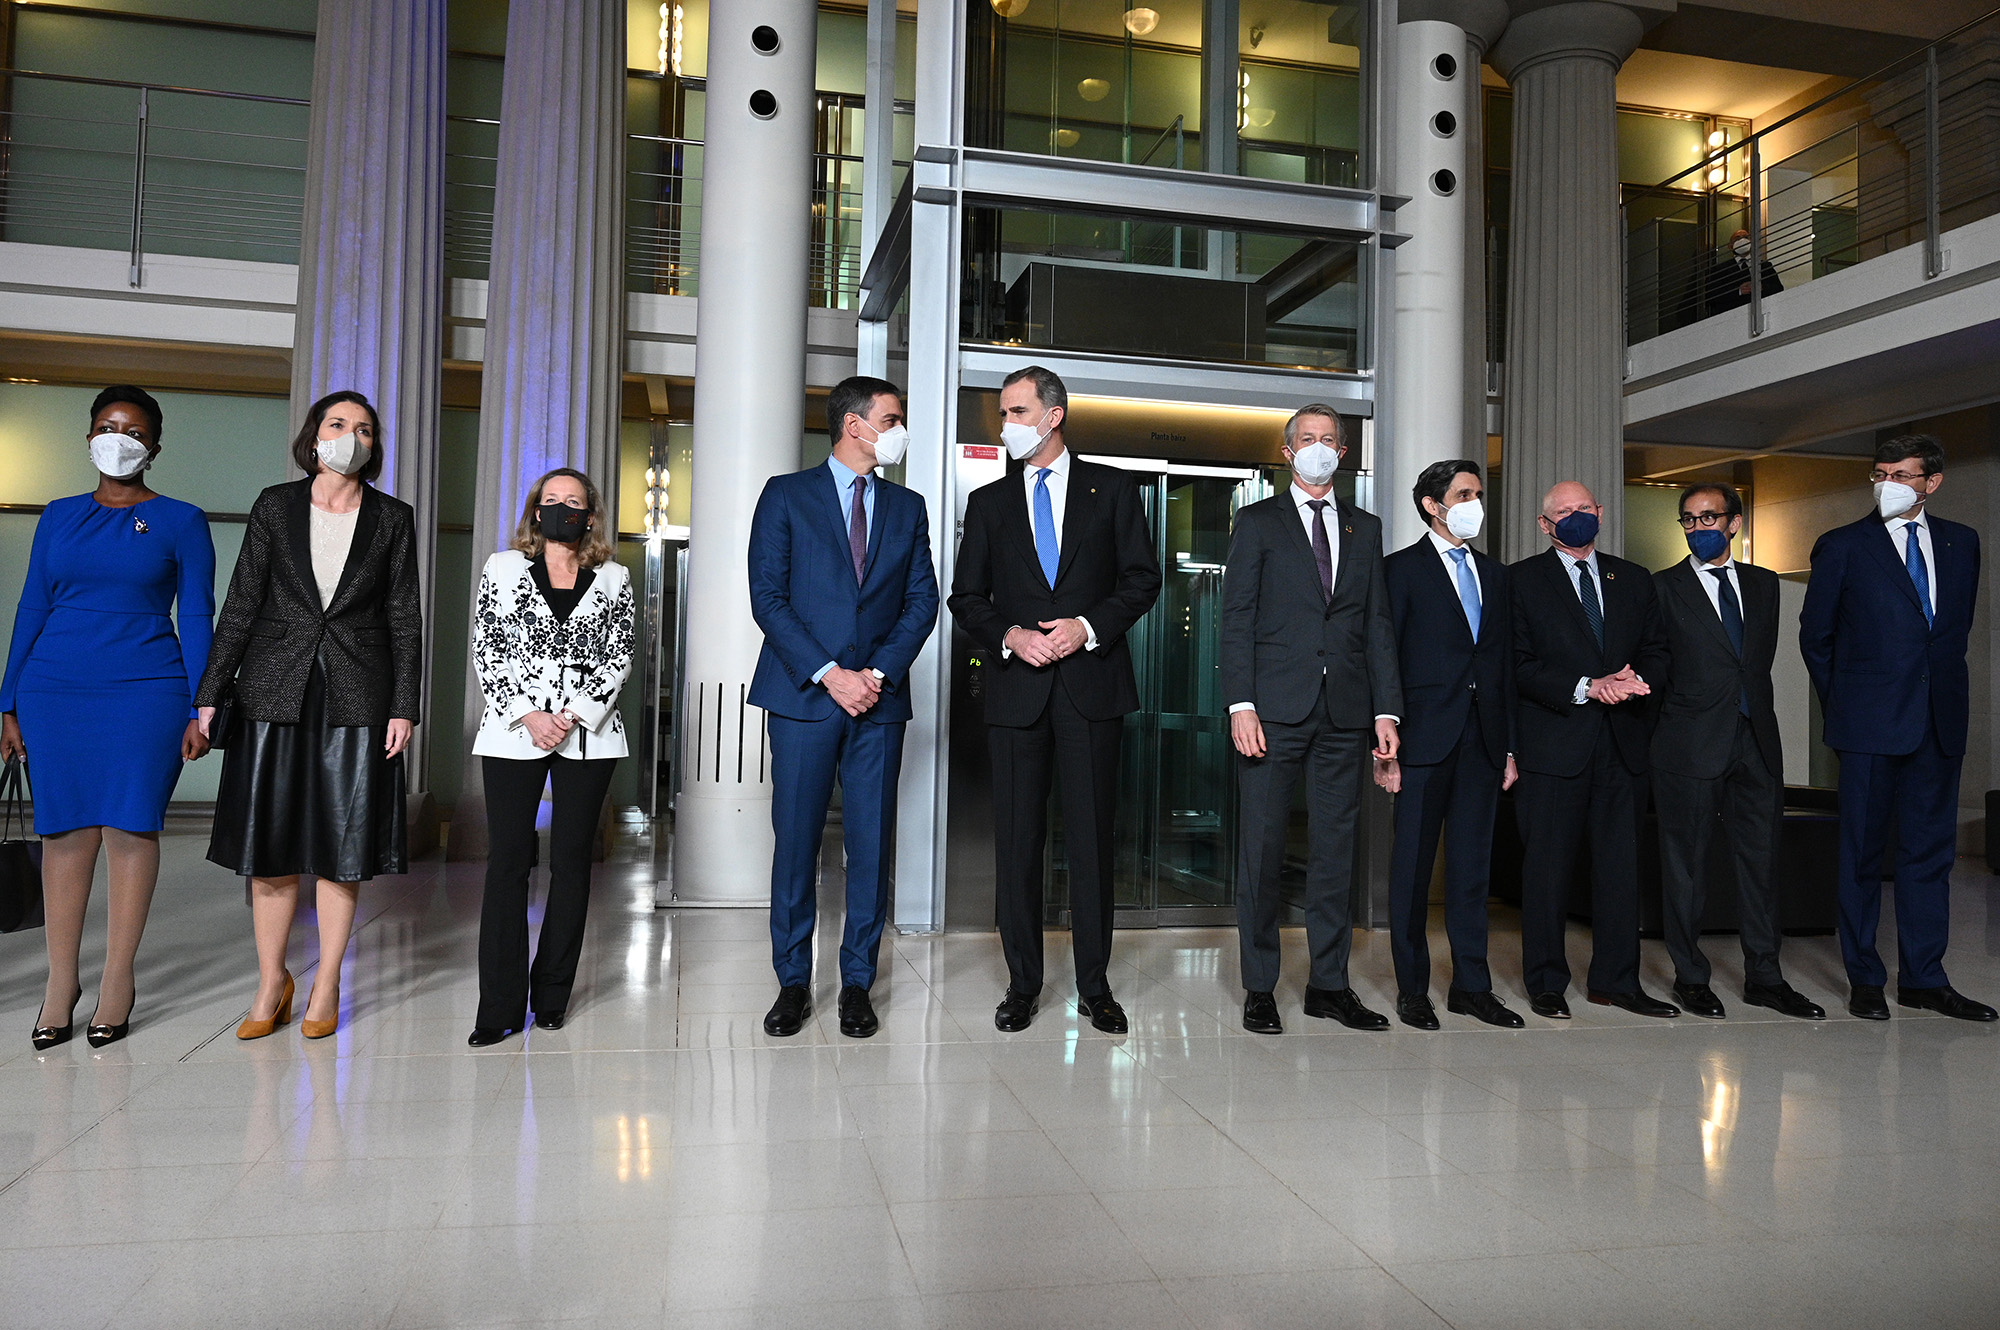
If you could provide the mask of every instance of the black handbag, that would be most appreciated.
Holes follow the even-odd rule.
[[[32,794],[24,759],[9,758],[0,779],[0,933],[9,933],[42,926],[45,920],[41,873],[42,845],[38,838],[31,840],[25,804]]]
[[[219,750],[227,748],[236,719],[237,699],[235,684],[231,682],[223,687],[218,697],[207,733],[210,749]]]

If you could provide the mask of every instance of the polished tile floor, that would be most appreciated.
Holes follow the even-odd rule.
[[[1027,1035],[999,1036],[990,1021],[1005,973],[992,936],[890,938],[876,992],[885,1029],[868,1043],[842,1040],[830,1014],[782,1044],[760,1032],[773,990],[761,913],[655,909],[640,865],[605,866],[569,1028],[468,1051],[480,869],[436,864],[367,889],[337,1037],[308,1046],[294,1029],[249,1045],[231,1037],[251,991],[252,951],[241,887],[201,861],[202,838],[174,834],[140,967],[140,1006],[132,1038],[98,1053],[79,1040],[41,1055],[27,1041],[43,979],[39,933],[0,940],[0,1324],[24,1327],[711,1326],[910,1327],[1584,1327],[1964,1327],[2000,1326],[2000,1031],[1902,1011],[1886,1027],[1847,1019],[1832,938],[1790,942],[1790,977],[1840,1014],[1810,1026],[1741,1007],[1731,938],[1711,943],[1730,1020],[1654,1022],[1578,1003],[1576,1021],[1500,1033],[1448,1015],[1443,1033],[1349,1033],[1298,1014],[1301,938],[1290,936],[1284,1037],[1241,1032],[1233,935],[1220,929],[1120,933],[1113,977],[1134,1032],[1114,1041],[1079,1024],[1061,986]],[[2000,913],[1991,879],[1964,862],[1957,885],[1951,972],[1966,992],[2000,999]],[[1380,1007],[1392,998],[1386,938],[1358,936],[1355,984]],[[1495,968],[1519,1008],[1517,944],[1502,912]],[[1665,991],[1664,954],[1647,944],[1647,984]]]

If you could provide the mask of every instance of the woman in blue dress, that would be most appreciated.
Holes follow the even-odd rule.
[[[78,964],[81,934],[100,847],[109,862],[108,952],[87,1040],[98,1048],[126,1036],[135,1000],[133,967],[158,875],[164,813],[183,764],[207,753],[209,744],[193,721],[192,693],[204,669],[212,632],[215,557],[205,515],[198,507],[153,492],[144,475],[160,451],[162,412],[150,393],[117,385],[101,392],[93,403],[87,439],[100,478],[96,491],[50,502],[38,521],[0,693],[0,753],[29,759],[36,830],[42,839],[49,982],[31,1039],[38,1050],[68,1041],[82,990]]]

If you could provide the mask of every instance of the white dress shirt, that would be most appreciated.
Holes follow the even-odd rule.
[[[1594,548],[1581,560],[1561,549],[1556,550],[1563,565],[1572,590],[1581,605],[1582,593],[1577,569],[1579,564],[1585,565],[1592,580],[1601,616],[1604,612],[1604,587]],[[1587,675],[1579,679],[1572,698],[1573,703],[1580,705],[1588,701],[1588,692],[1591,681]]]
[[[1468,554],[1464,564],[1470,572],[1475,588],[1478,592],[1483,617],[1485,609],[1483,583],[1480,578],[1476,562],[1469,545],[1455,546],[1433,528],[1428,535],[1446,571],[1448,580],[1456,592],[1458,584],[1457,572],[1458,562],[1450,553],[1455,549],[1465,549]]]
[[[833,456],[829,456],[826,466],[834,480],[838,496],[844,532],[851,520],[854,486],[867,480],[867,487],[863,492],[864,528],[864,545],[871,543],[878,484],[872,473],[857,473]],[[813,684],[822,684],[827,674],[837,667],[837,662],[829,660],[810,677]],[[878,680],[886,677],[878,670],[870,670]]]
[[[1695,569],[1698,580],[1720,619],[1721,615],[1719,580],[1711,574],[1716,571],[1723,571],[1735,594],[1740,614],[1743,606],[1743,595],[1734,560],[1726,556],[1721,564],[1705,564],[1691,554],[1688,564]]]
[[[1067,487],[1073,456],[1065,446],[1047,466],[1046,487],[1050,502],[1056,548],[1060,559],[1066,510]],[[1031,532],[1035,523],[1035,495],[1043,468],[1031,464],[1024,467],[1022,472]],[[1087,619],[1080,615],[1076,618],[1086,631],[1085,650],[1095,650],[1100,646],[1095,631]],[[1012,658],[1012,650],[1003,644],[1002,659]],[[1013,625],[1038,632],[1043,631],[1036,625]]]
[[[1907,514],[1886,520],[1885,525],[1892,539],[1895,554],[1899,564],[1907,564],[1907,528],[1913,524],[1917,530],[1920,550],[1925,566],[1930,601],[1929,608],[1935,615],[1937,603],[1937,579],[1933,540],[1926,513],[1920,509],[1914,516]]]

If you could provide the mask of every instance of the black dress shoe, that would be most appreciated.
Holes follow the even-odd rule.
[[[513,1028],[479,1026],[474,1028],[468,1038],[467,1043],[470,1047],[487,1047],[498,1043],[517,1032]]]
[[[1308,985],[1305,990],[1303,1008],[1307,1016],[1336,1020],[1349,1028],[1366,1031],[1386,1031],[1390,1025],[1387,1017],[1366,1007],[1351,988],[1339,990],[1325,990]]]
[[[1929,988],[1898,988],[1897,1001],[1900,1006],[1929,1010],[1956,1019],[1978,1022],[1990,1022],[2000,1019],[2000,1013],[1992,1007],[1963,996],[1948,985]]]
[[[866,988],[855,985],[844,985],[839,994],[838,1001],[839,1026],[841,1034],[853,1038],[869,1038],[878,1031],[879,1023]]]
[[[1432,1000],[1425,994],[1399,994],[1396,1003],[1396,1015],[1405,1024],[1424,1031],[1436,1031],[1441,1028]]]
[[[534,1018],[534,1028],[552,1031],[562,1029],[566,1019],[566,1009],[557,1009],[549,1012],[536,1011]]]
[[[1808,999],[1783,980],[1773,985],[1746,983],[1742,997],[1746,1004],[1771,1009],[1799,1019],[1824,1020],[1827,1014],[1822,1007]]]
[[[1501,1028],[1516,1029],[1525,1027],[1525,1019],[1510,1009],[1492,991],[1467,992],[1455,989],[1448,990],[1447,1008],[1451,1013],[1470,1015],[1487,1024]]]
[[[804,1018],[811,1013],[810,995],[807,986],[781,986],[780,994],[764,1019],[763,1025],[767,1034],[778,1037],[787,1037],[797,1034],[802,1027]]]
[[[39,1051],[48,1049],[67,1042],[74,1036],[74,1010],[80,1001],[81,993],[72,1000],[68,1021],[62,1026],[34,1026],[31,1033],[31,1041],[34,1048]]]
[[[1850,1014],[1860,1019],[1875,1021],[1886,1021],[1891,1018],[1883,987],[1868,985],[1852,985],[1848,1007]]]
[[[1028,1029],[1038,1008],[1037,996],[1021,992],[1010,986],[995,1011],[995,1027],[1004,1032],[1019,1032]]]
[[[1685,984],[1675,983],[1674,991],[1683,1008],[1694,1015],[1710,1019],[1724,1019],[1726,1014],[1725,1008],[1708,984]]]
[[[94,1013],[86,1031],[87,1043],[94,1048],[101,1048],[125,1038],[129,1032],[132,1011],[136,1006],[136,992],[132,1008],[128,1008],[127,1020],[117,1024],[103,1024],[96,1021]]]
[[[1557,1019],[1571,1019],[1571,1013],[1564,995],[1556,992],[1530,994],[1530,1008],[1533,1013],[1544,1018]]]
[[[1677,1017],[1681,1010],[1672,1004],[1654,999],[1642,991],[1636,990],[1628,993],[1590,991],[1587,998],[1592,1004],[1613,1006],[1637,1014],[1650,1017],[1667,1018]]]
[[[1254,1033],[1272,1034],[1283,1033],[1283,1024],[1272,992],[1248,991],[1245,998],[1242,1018],[1244,1029]]]
[[[1107,1034],[1120,1035],[1128,1034],[1129,1028],[1126,1014],[1121,1006],[1108,991],[1095,997],[1079,995],[1078,1004],[1080,1012],[1086,1016],[1094,1028]]]

